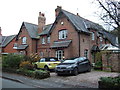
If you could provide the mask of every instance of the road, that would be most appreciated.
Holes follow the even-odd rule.
[[[27,85],[17,82],[5,79],[2,79],[2,88],[36,88],[28,85]],[[1,78],[0,77],[0,79],[1,79]]]

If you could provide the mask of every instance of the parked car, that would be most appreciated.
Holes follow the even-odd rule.
[[[57,74],[57,75],[64,74],[72,74],[76,75],[80,72],[89,71],[90,73],[91,69],[91,64],[89,60],[85,57],[78,57],[80,58],[76,58],[72,60],[66,60],[58,65],[56,66],[55,71]]]
[[[37,62],[34,63],[34,67],[37,68],[48,70],[52,69],[56,69],[54,68],[60,63],[62,63],[56,58],[52,57],[48,57],[46,58],[42,58]]]

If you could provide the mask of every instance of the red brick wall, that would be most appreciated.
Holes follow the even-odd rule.
[[[103,70],[111,71],[120,72],[120,53],[116,53],[110,52],[109,51],[107,52],[102,54],[102,60]]]
[[[16,38],[14,38],[6,47],[2,48],[2,53],[16,53],[18,51],[15,49],[13,49],[14,43],[16,43]]]
[[[61,16],[63,17],[59,20],[58,21],[56,25],[55,26],[55,27],[52,32],[50,38],[51,36],[51,41],[50,46],[52,46],[54,41],[63,41],[58,39],[59,33],[59,31],[63,29],[67,29],[68,31],[68,35],[66,39],[64,40],[72,40],[72,42],[69,47],[64,49],[65,58],[68,58],[75,57],[79,56],[79,48],[78,50],[79,47],[78,42],[79,44],[78,39],[78,33],[77,32],[69,20],[64,16]],[[54,58],[55,54],[56,49],[52,49],[51,57],[52,55]],[[63,26],[62,24],[61,26],[61,22],[64,22]]]
[[[22,44],[22,39],[23,37],[27,37],[27,45],[29,45],[26,50],[28,56],[29,55],[32,53],[35,53],[36,51],[36,40],[32,39],[31,38],[28,33],[25,27],[24,26],[19,34],[18,41],[17,41],[19,46],[20,45]],[[25,50],[20,50],[23,51]]]
[[[88,58],[91,59],[91,46],[92,48],[91,43],[91,35],[82,34],[81,32],[80,37],[80,55],[83,56],[84,56],[85,49],[86,50],[88,50]]]
[[[38,51],[37,51],[40,56],[40,52],[43,52],[43,56],[40,57],[49,57],[51,52],[50,51],[49,47],[50,47],[48,42],[47,41],[47,35],[40,36],[40,39],[38,41],[38,46],[37,47]],[[42,44],[42,40],[43,36],[45,40],[45,44]]]

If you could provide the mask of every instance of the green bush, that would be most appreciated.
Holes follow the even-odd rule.
[[[23,56],[21,55],[13,54],[9,54],[3,58],[2,63],[2,67],[5,68],[18,68],[20,63],[23,58]]]
[[[119,84],[120,86],[120,77],[101,77],[100,80],[104,82],[109,83],[116,85],[118,85]]]
[[[42,79],[50,77],[50,72],[41,70],[36,70],[36,71],[24,69],[25,68],[19,68],[21,69],[17,69],[17,73],[23,75],[35,78],[40,79]]]
[[[24,68],[19,68],[19,70],[18,68],[16,72],[19,74],[31,77],[35,77],[33,76],[35,75],[33,70],[29,70]]]
[[[110,88],[120,88],[120,77],[101,77],[100,80],[101,86],[99,87]]]
[[[97,61],[95,64],[94,69],[97,70],[102,70],[102,61]]]
[[[50,72],[49,71],[37,70],[35,72],[35,78],[40,79],[42,79],[50,77]]]

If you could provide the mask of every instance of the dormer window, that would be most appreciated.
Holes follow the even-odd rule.
[[[22,39],[22,44],[27,44],[27,39],[28,38],[24,37]]]
[[[59,31],[59,39],[66,39],[67,37],[67,30],[63,30]]]

